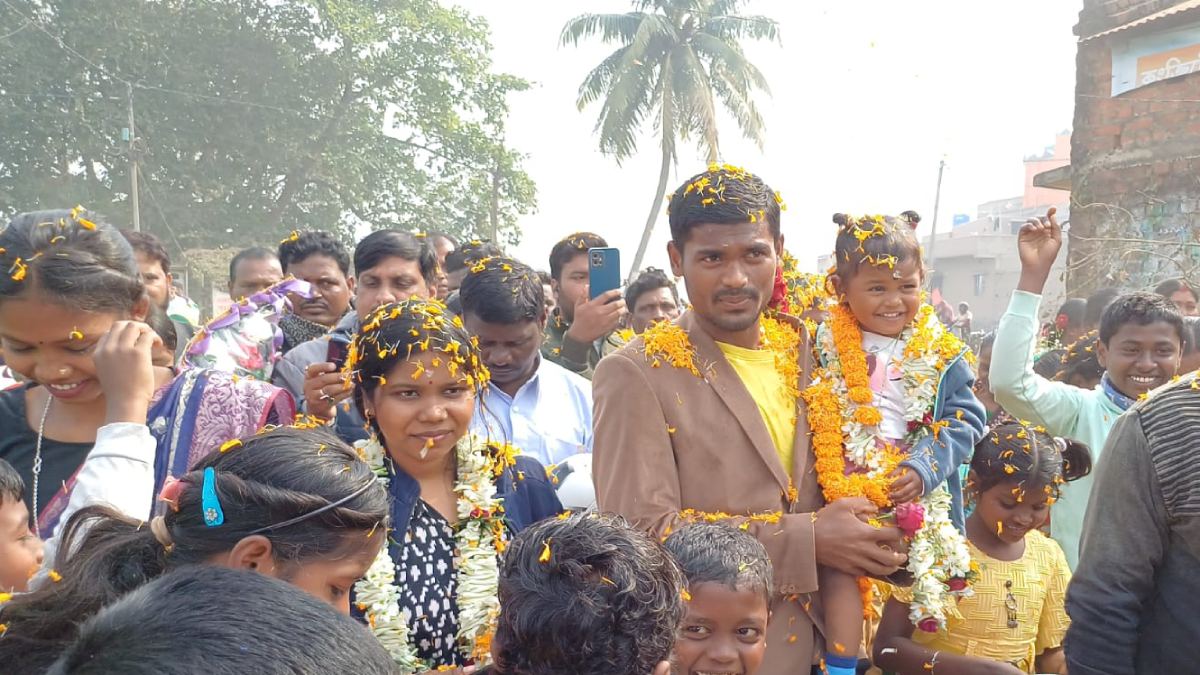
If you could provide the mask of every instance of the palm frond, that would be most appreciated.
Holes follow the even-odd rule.
[[[639,12],[631,12],[623,14],[583,14],[567,22],[560,35],[560,46],[577,46],[581,40],[598,34],[604,43],[615,42],[630,43],[646,15]]]
[[[673,54],[677,61],[673,70],[671,83],[688,124],[686,129],[699,135],[699,141],[706,150],[711,160],[719,155],[719,143],[715,103],[711,86],[711,77],[695,52],[688,45],[680,45]]]
[[[747,59],[736,43],[730,43],[707,34],[697,34],[692,36],[691,43],[695,51],[713,63],[720,63],[733,80],[742,83],[743,93],[748,94],[751,87],[757,88],[769,94],[770,88],[768,81],[759,69]]]
[[[581,110],[607,93],[617,69],[631,47],[627,45],[617,49],[588,74],[579,88],[577,103],[577,107]]]
[[[763,16],[738,16],[725,15],[708,17],[701,26],[700,32],[715,36],[727,42],[732,42],[740,40],[765,40],[777,43],[781,42],[781,35],[778,23],[773,19]]]
[[[748,94],[729,79],[728,74],[719,65],[715,65],[709,70],[712,74],[712,89],[726,110],[733,116],[744,136],[753,141],[760,149],[764,146],[765,124],[757,107]]]

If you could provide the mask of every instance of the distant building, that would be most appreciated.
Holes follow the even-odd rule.
[[[1075,32],[1079,37],[1074,129],[1070,170],[1042,173],[1035,184],[1070,188],[1075,206],[1072,220],[1069,285],[1073,295],[1083,295],[1100,285],[1117,285],[1132,289],[1150,287],[1166,277],[1187,276],[1196,280],[1200,261],[1200,147],[1200,69],[1200,0],[1085,0]]]

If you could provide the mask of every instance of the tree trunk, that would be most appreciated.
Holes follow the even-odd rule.
[[[648,246],[654,226],[662,208],[669,177],[671,158],[671,153],[667,144],[663,142],[662,155],[662,160],[658,184],[655,196],[629,275],[629,279],[633,279],[639,270]]]

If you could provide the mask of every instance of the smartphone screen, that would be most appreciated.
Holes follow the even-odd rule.
[[[334,340],[330,340],[327,350],[326,362],[333,363],[339,371],[344,367],[348,353],[349,344],[345,342]]]

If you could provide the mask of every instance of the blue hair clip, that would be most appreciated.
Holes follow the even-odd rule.
[[[202,489],[202,511],[206,527],[216,527],[224,524],[224,516],[215,487],[215,470],[211,467],[204,469]]]

